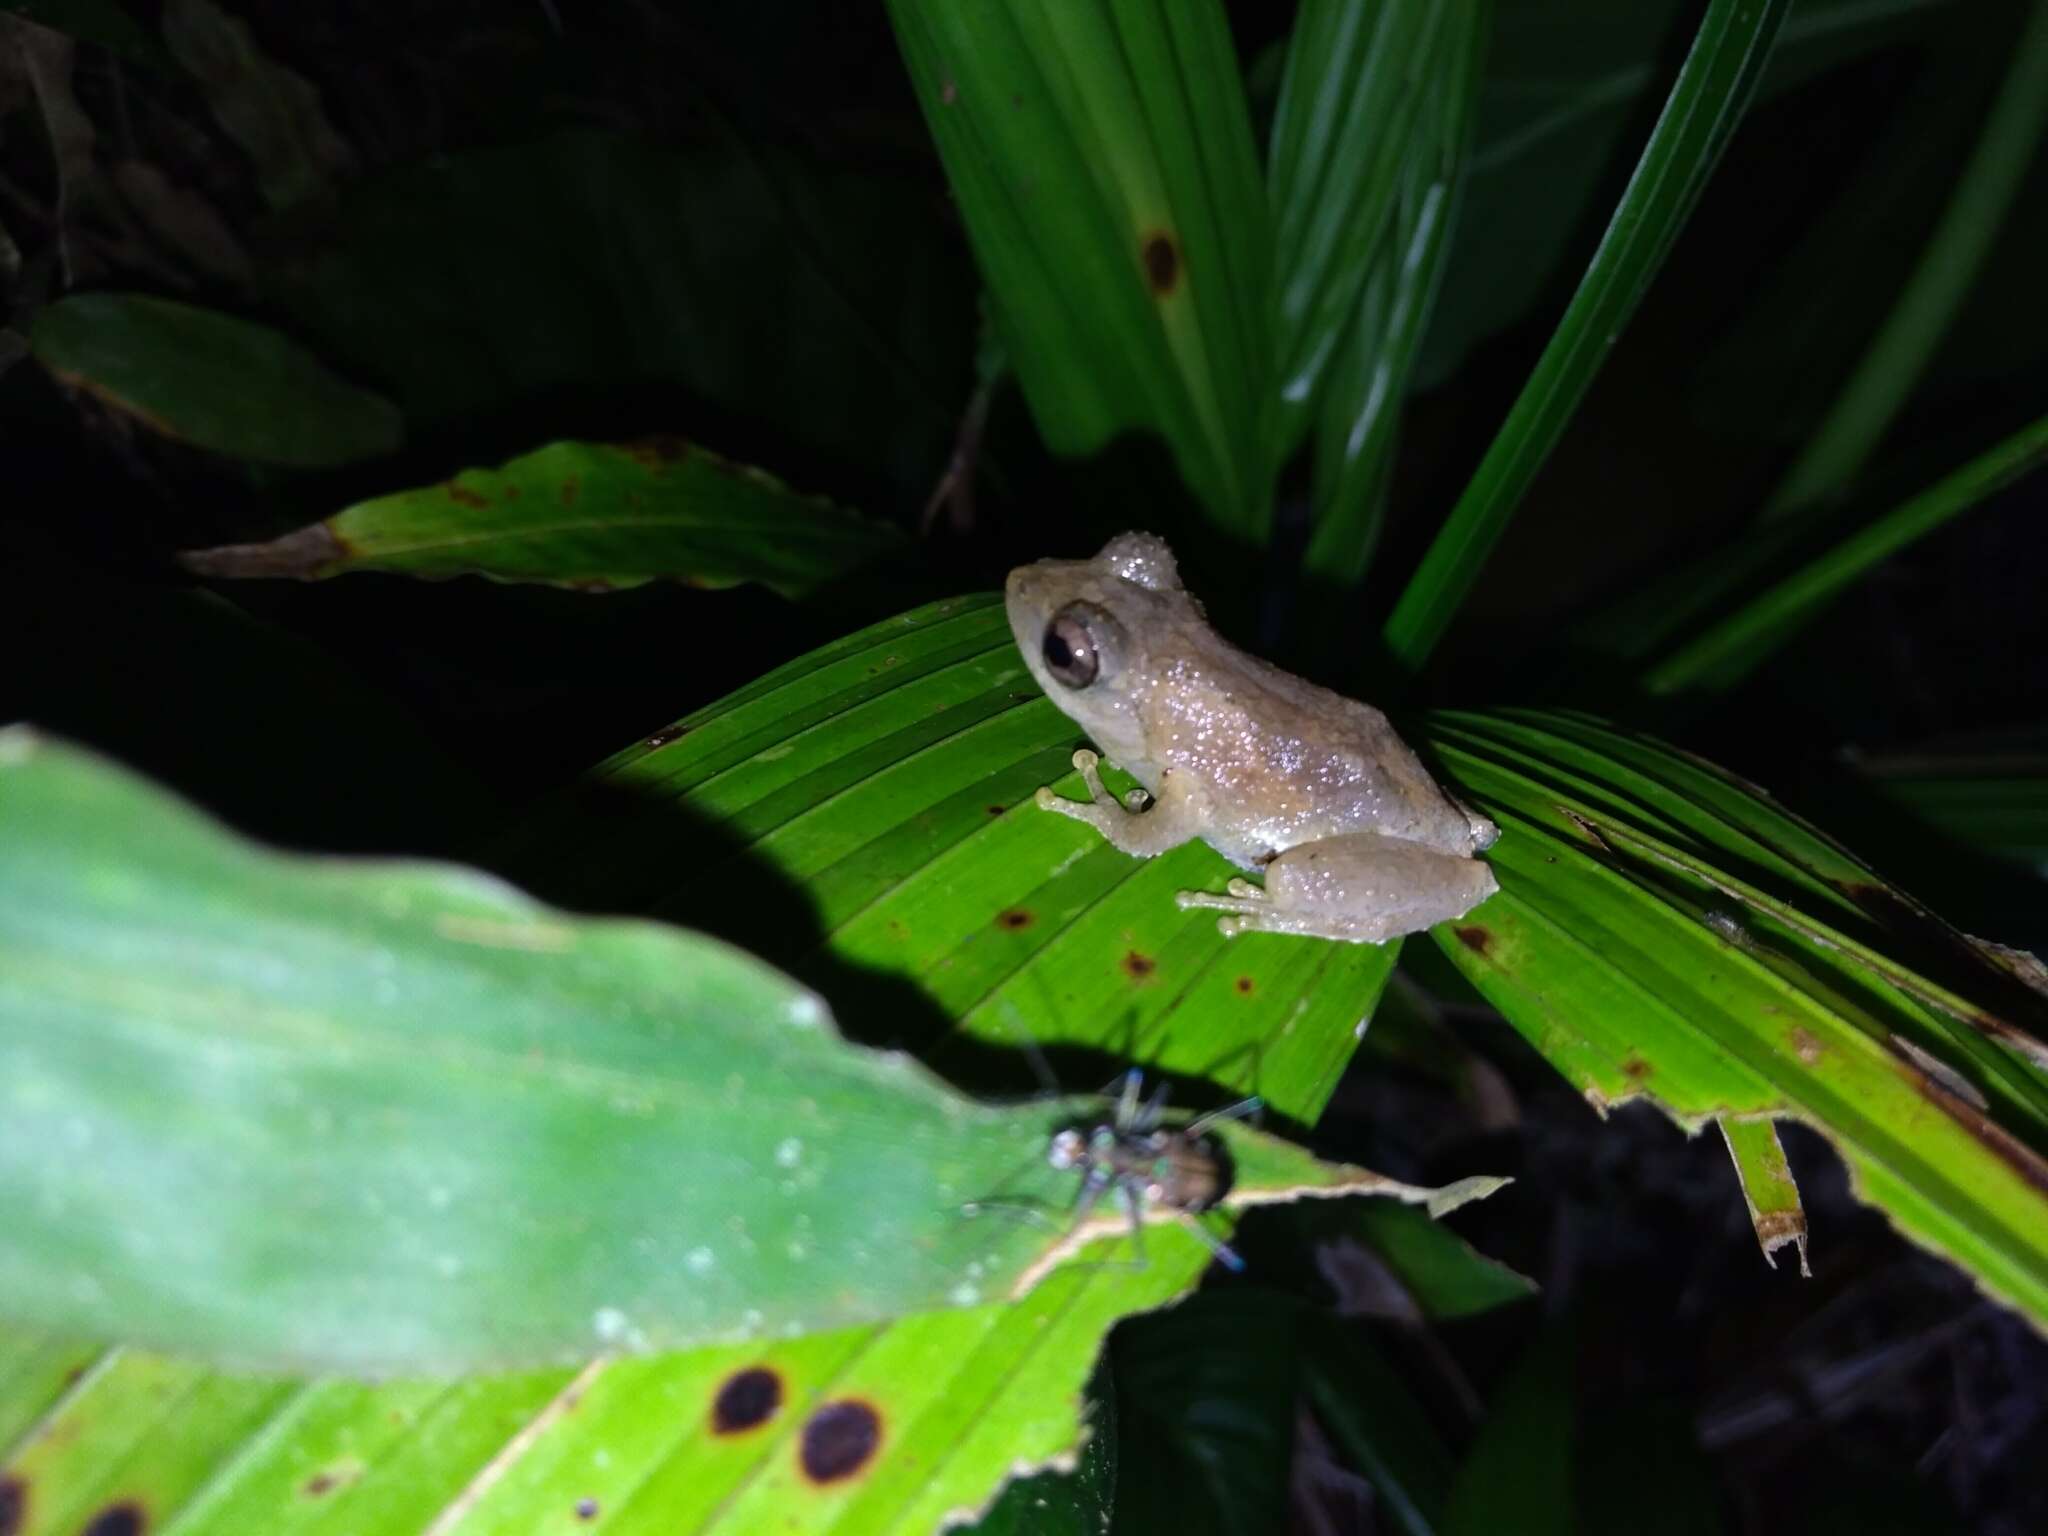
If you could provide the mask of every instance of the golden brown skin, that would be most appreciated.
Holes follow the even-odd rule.
[[[1492,872],[1474,856],[1498,836],[1493,824],[1460,808],[1442,791],[1378,710],[1305,681],[1236,648],[1211,629],[1198,602],[1182,587],[1170,549],[1152,534],[1128,533],[1113,540],[1091,561],[1045,561],[1013,570],[1006,587],[1007,616],[1027,664],[1050,698],[1151,794],[1154,804],[1142,813],[1119,804],[1101,788],[1092,752],[1075,754],[1092,799],[1074,803],[1040,790],[1038,804],[1092,824],[1123,851],[1150,857],[1198,836],[1242,868],[1266,873],[1265,887],[1233,879],[1227,895],[1181,892],[1180,904],[1223,910],[1225,933],[1264,930],[1375,943],[1462,915],[1497,888]]]

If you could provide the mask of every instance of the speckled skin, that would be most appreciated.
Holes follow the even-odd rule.
[[[1433,780],[1379,711],[1297,678],[1232,646],[1210,627],[1198,602],[1182,588],[1170,549],[1152,534],[1121,534],[1090,561],[1042,561],[1011,572],[1006,589],[1007,616],[1027,664],[1050,698],[1152,794],[1150,809],[1121,806],[1101,788],[1092,752],[1075,754],[1092,800],[1073,803],[1040,789],[1038,804],[1097,826],[1119,849],[1149,857],[1198,836],[1242,868],[1266,871],[1265,887],[1233,879],[1227,896],[1183,891],[1180,905],[1223,910],[1226,934],[1263,930],[1375,943],[1461,915],[1497,888],[1490,869],[1473,856],[1498,835],[1491,823],[1456,806]],[[1100,673],[1084,688],[1063,682],[1048,668],[1043,647],[1048,623],[1075,602],[1093,605],[1088,632],[1097,642]]]

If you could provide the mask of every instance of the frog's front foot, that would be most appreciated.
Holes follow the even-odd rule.
[[[1119,850],[1142,857],[1151,857],[1196,835],[1202,822],[1200,801],[1188,794],[1184,776],[1166,773],[1156,803],[1140,788],[1121,800],[1110,793],[1100,779],[1098,754],[1088,749],[1076,750],[1072,760],[1091,798],[1085,802],[1067,800],[1045,785],[1036,792],[1035,803],[1041,808],[1090,824]]]

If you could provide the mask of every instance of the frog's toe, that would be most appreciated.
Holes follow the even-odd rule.
[[[1071,759],[1073,767],[1084,775],[1096,769],[1100,760],[1098,754],[1088,748],[1081,748],[1074,752]]]
[[[1230,895],[1244,901],[1263,903],[1269,899],[1268,893],[1263,887],[1239,877],[1234,877],[1227,882],[1226,889]]]
[[[1061,803],[1059,798],[1050,786],[1041,786],[1036,791],[1034,797],[1035,804],[1042,810],[1058,810]]]

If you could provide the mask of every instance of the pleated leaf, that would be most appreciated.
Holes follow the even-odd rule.
[[[1847,1162],[1859,1192],[1910,1237],[1964,1267],[1987,1291],[2048,1327],[2048,1039],[2042,995],[1819,834],[1746,786],[1688,756],[1575,715],[1517,712],[1439,717],[1429,739],[1458,784],[1504,827],[1490,855],[1504,890],[1466,919],[1438,931],[1438,942],[1496,1008],[1599,1107],[1644,1095],[1693,1126],[1716,1116],[1798,1118],[1825,1133]],[[1827,1234],[1813,1233],[1819,1263]]]
[[[1090,453],[1125,431],[1152,431],[1164,439],[1186,483],[1223,528],[1262,538],[1270,473],[1258,432],[1273,350],[1268,317],[1270,229],[1237,58],[1217,0],[1114,0],[1076,5],[1014,0],[964,7],[941,0],[891,0],[890,15],[1022,389],[1046,441],[1057,453]]]

